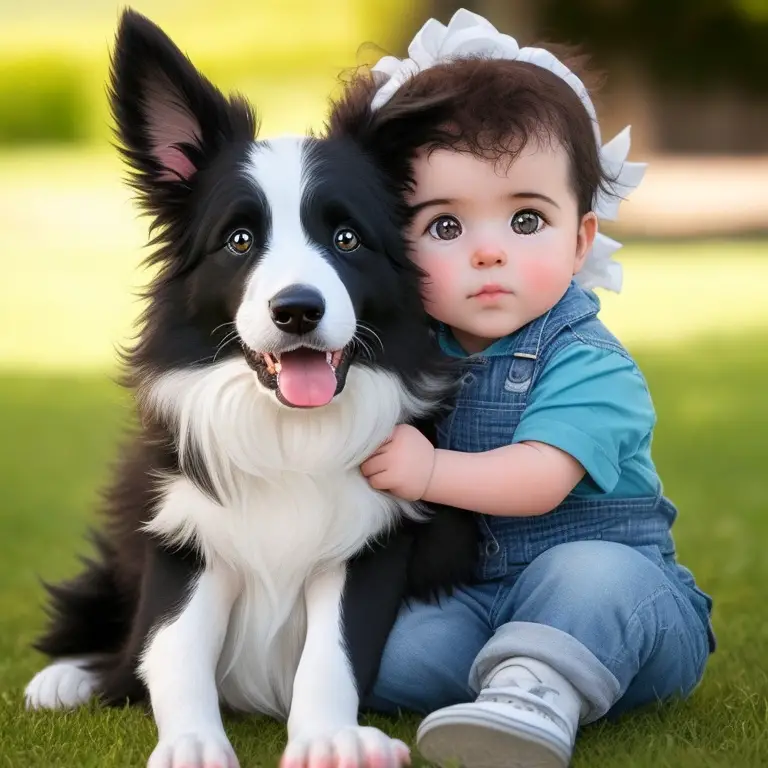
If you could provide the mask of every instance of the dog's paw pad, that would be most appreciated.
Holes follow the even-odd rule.
[[[291,739],[281,760],[280,768],[399,768],[410,763],[410,749],[403,742],[389,737],[377,729],[369,727],[358,726],[304,738]]]
[[[149,759],[147,768],[240,768],[234,752],[225,735],[218,732],[213,734],[195,733],[187,733],[171,738],[161,739]]]

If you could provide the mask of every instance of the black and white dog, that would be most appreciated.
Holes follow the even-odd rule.
[[[419,295],[419,276],[410,265],[401,235],[399,203],[384,174],[352,137],[255,139],[255,117],[243,99],[226,98],[202,76],[159,28],[131,10],[122,16],[113,59],[111,100],[119,138],[140,202],[153,219],[153,276],[137,343],[126,352],[127,384],[135,393],[140,425],[122,457],[106,501],[106,525],[96,537],[96,556],[74,580],[51,588],[50,625],[37,647],[54,659],[25,689],[31,708],[75,707],[96,695],[107,704],[150,698],[160,740],[149,761],[150,768],[231,768],[238,763],[223,729],[219,705],[288,719],[287,766],[396,765],[408,758],[406,746],[358,723],[358,703],[375,676],[380,654],[401,600],[410,591],[436,589],[471,569],[475,546],[470,516],[443,509],[429,522],[416,522],[425,510],[371,489],[357,467],[386,439],[396,424],[433,415],[452,386],[432,343]]]

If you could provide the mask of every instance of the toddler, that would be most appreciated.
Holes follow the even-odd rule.
[[[463,365],[462,387],[455,409],[438,427],[438,449],[412,427],[402,426],[361,468],[371,486],[404,498],[453,505],[476,515],[481,556],[474,582],[435,602],[404,605],[388,641],[370,707],[389,712],[404,708],[428,714],[418,731],[421,754],[444,766],[453,761],[469,768],[568,766],[578,726],[653,701],[688,695],[699,682],[715,642],[710,625],[711,599],[697,587],[690,572],[677,562],[671,532],[677,510],[665,496],[650,453],[655,414],[646,382],[631,355],[601,322],[594,287],[620,289],[621,269],[610,256],[620,245],[598,233],[598,220],[615,218],[620,201],[641,181],[644,165],[627,162],[629,129],[603,147],[590,94],[572,69],[548,50],[522,47],[477,15],[460,10],[446,27],[431,19],[415,37],[405,61],[386,56],[374,69],[373,79],[358,74],[337,106],[336,120],[363,102],[379,146],[405,190],[413,258],[424,274],[424,299],[444,351]]]

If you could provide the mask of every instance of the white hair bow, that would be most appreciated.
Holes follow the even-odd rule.
[[[593,204],[593,209],[599,220],[616,220],[621,200],[630,194],[640,183],[644,175],[647,164],[627,161],[630,145],[630,128],[626,127],[613,139],[603,146],[595,109],[586,88],[579,78],[551,53],[545,49],[529,47],[520,48],[513,37],[500,33],[487,19],[461,8],[452,17],[447,27],[435,19],[428,20],[418,32],[408,47],[409,58],[403,59],[385,55],[373,68],[373,75],[379,87],[370,105],[374,111],[382,107],[408,79],[419,72],[446,61],[476,56],[486,58],[524,61],[549,70],[563,79],[579,97],[591,118],[603,168],[608,180],[608,189],[599,189]],[[619,293],[622,285],[622,266],[611,257],[622,245],[599,232],[581,270],[575,279],[584,288],[602,287]]]

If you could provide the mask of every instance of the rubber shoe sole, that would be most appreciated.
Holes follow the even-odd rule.
[[[514,717],[493,711],[490,707],[470,704],[451,707],[436,712],[426,718],[419,727],[417,735],[417,747],[424,758],[446,768],[566,768],[570,763],[572,747],[566,740],[551,730],[539,726],[540,717],[529,717],[517,710]]]

